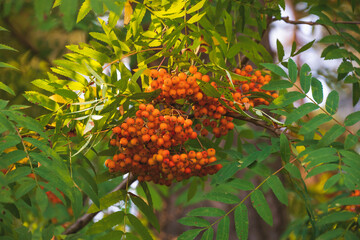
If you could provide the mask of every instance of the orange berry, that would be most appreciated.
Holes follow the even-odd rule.
[[[208,135],[208,130],[204,128],[204,129],[201,130],[200,134],[205,137],[206,136]]]
[[[250,73],[253,69],[251,65],[246,65],[245,67],[245,71],[249,73],[249,71]]]
[[[193,123],[191,119],[187,119],[184,121],[184,125],[185,129],[186,127],[190,127],[192,124]]]
[[[157,140],[157,144],[158,146],[162,146],[164,144],[164,140],[162,138],[158,138]]]
[[[150,141],[151,138],[149,134],[144,134],[146,135],[142,135],[142,140],[143,142],[147,142]]]
[[[159,68],[158,75],[160,76],[164,76],[167,72],[165,69],[161,68],[160,70]]]
[[[168,127],[169,126],[165,123],[161,123],[160,126],[161,131],[162,130],[166,130]]]
[[[155,78],[159,77],[158,76],[158,71],[155,69],[151,69],[150,72],[150,77]]]
[[[184,73],[182,72],[178,74],[179,81],[180,80],[186,81],[187,77],[188,76]]]
[[[208,156],[210,157],[215,156],[216,151],[215,150],[214,148],[209,148],[207,151]]]
[[[234,129],[234,123],[230,122],[229,121],[226,125],[226,127],[229,131],[230,130]]]
[[[260,77],[261,76],[261,72],[262,71],[258,70],[254,72],[254,74],[256,77]]]
[[[200,72],[196,72],[194,75],[195,78],[199,80],[203,79],[202,78],[202,74]]]
[[[112,132],[113,130],[113,133],[119,134],[121,132],[121,128],[117,126],[118,127],[113,128]]]
[[[242,86],[242,90],[245,92],[249,91],[250,88],[248,84],[243,84]]]
[[[190,139],[194,139],[197,138],[197,133],[196,132],[192,132],[189,137]]]
[[[195,74],[197,71],[197,67],[192,65],[192,66],[189,67],[189,71],[191,74]]]
[[[130,141],[131,145],[135,145],[134,146],[138,145],[139,142],[137,138],[132,138]]]
[[[203,75],[201,79],[201,80],[205,82],[209,82],[210,81],[210,77],[207,75]]]
[[[122,138],[120,139],[120,143],[123,147],[124,146],[128,145],[128,140],[126,138]]]

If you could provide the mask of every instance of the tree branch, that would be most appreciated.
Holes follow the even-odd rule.
[[[75,233],[79,231],[87,225],[100,211],[93,213],[87,213],[82,216],[79,218],[62,233],[65,235],[67,235]],[[119,191],[117,190],[125,189],[133,183],[136,179],[131,173],[128,177],[129,178],[124,179],[118,186],[111,191],[112,192]]]
[[[323,25],[322,23],[314,22],[315,21],[310,21],[290,20],[288,16],[286,17],[281,17],[281,21],[282,20],[287,23],[291,24],[295,24],[295,25],[299,24],[316,25]],[[360,24],[360,21],[333,21],[334,24]],[[275,21],[280,20],[274,18],[273,21]]]
[[[275,136],[278,137],[281,135],[282,131],[281,129],[277,128],[273,125],[269,125],[264,121],[255,119],[236,113],[232,112],[228,112],[226,115],[230,117],[232,117],[236,119],[245,121],[268,130],[270,132]]]

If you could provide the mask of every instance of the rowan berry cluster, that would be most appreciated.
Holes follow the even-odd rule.
[[[193,176],[203,176],[217,172],[222,167],[219,165],[207,165],[216,161],[214,149],[193,155],[193,151],[187,153],[180,153],[183,144],[189,139],[193,139],[197,138],[197,134],[192,128],[193,121],[190,119],[186,119],[180,115],[162,115],[159,109],[154,108],[153,104],[140,104],[135,117],[129,118],[119,126],[113,128],[113,137],[110,141],[111,145],[118,147],[119,153],[114,155],[112,159],[106,160],[105,165],[113,172],[131,173],[138,177],[138,181],[153,181],[156,183],[170,185],[173,179],[180,181]]]
[[[261,92],[267,94],[273,98],[277,98],[278,96],[277,92],[264,90],[261,88],[271,80],[271,75],[262,75],[261,71],[258,70],[252,73],[253,69],[251,65],[247,65],[243,70],[235,69],[235,73],[242,76],[250,77],[250,81],[244,80],[234,80],[234,84],[236,87],[236,91],[233,95],[234,100],[244,103],[248,103],[253,107],[261,104],[265,105],[269,105],[269,101],[263,98],[259,97],[251,97],[257,92]]]
[[[216,173],[223,166],[214,163],[216,160],[214,148],[199,152],[192,151],[186,152],[183,145],[188,139],[196,139],[199,133],[203,136],[207,136],[209,128],[215,137],[220,137],[225,135],[234,128],[233,118],[227,115],[232,109],[239,108],[246,110],[251,106],[270,103],[266,100],[253,94],[256,92],[262,92],[277,98],[277,93],[261,90],[262,86],[271,80],[269,75],[262,76],[260,70],[251,75],[253,68],[248,64],[243,70],[235,69],[237,74],[247,77],[250,80],[233,80],[236,89],[222,86],[218,87],[215,81],[211,81],[210,77],[199,72],[195,66],[190,66],[188,73],[182,72],[175,74],[170,74],[164,69],[150,70],[150,86],[148,91],[162,90],[159,95],[153,102],[155,104],[140,104],[135,117],[129,118],[120,125],[113,129],[113,137],[109,143],[117,147],[119,151],[112,159],[106,160],[105,165],[113,172],[131,173],[137,176],[139,181],[152,181],[156,183],[170,185],[173,180],[181,181],[192,176],[203,176]],[[209,84],[220,92],[226,88],[232,93],[233,101],[220,96],[227,106],[226,108],[218,99],[204,94],[200,87],[200,83]],[[181,98],[188,107],[186,112],[175,108]],[[193,116],[198,123],[192,128],[193,122],[188,116]],[[159,109],[163,110],[164,114]]]

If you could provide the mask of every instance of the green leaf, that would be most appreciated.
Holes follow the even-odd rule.
[[[298,72],[298,68],[295,62],[290,58],[288,62],[288,68],[290,81],[293,83],[295,83],[297,79]]]
[[[309,178],[313,176],[317,175],[324,172],[332,171],[338,169],[338,165],[336,164],[324,164],[326,165],[321,165],[312,169],[307,175],[306,178]]]
[[[286,73],[282,68],[275,64],[269,63],[262,63],[261,65],[266,68],[273,72],[274,73],[282,77],[286,78],[288,77]]]
[[[305,135],[315,130],[321,125],[331,120],[332,120],[332,118],[326,114],[322,113],[318,115],[317,115],[314,117],[309,121],[304,124],[300,129],[299,134]]]
[[[269,83],[264,85],[261,89],[266,90],[280,90],[292,87],[293,85],[292,83],[286,80],[271,80]]]
[[[341,178],[341,175],[340,174],[336,174],[336,175],[331,176],[326,182],[324,185],[323,189],[326,191],[336,184]]]
[[[262,219],[267,223],[272,226],[273,224],[273,220],[271,211],[269,206],[263,194],[260,190],[255,190],[251,195],[251,202],[253,206]]]
[[[283,185],[280,180],[276,175],[272,175],[268,180],[268,184],[271,189],[280,202],[286,205],[288,205],[288,196],[286,191]]]
[[[48,202],[48,198],[45,192],[39,187],[36,190],[35,201],[36,199],[37,204],[41,211],[42,214],[46,209],[48,205],[49,201]]]
[[[197,192],[197,189],[199,184],[197,180],[193,180],[191,183],[189,189],[188,187],[187,196],[187,201],[189,201],[194,197]]]
[[[334,48],[336,49],[331,49],[330,51],[326,53],[325,58],[325,60],[328,60],[341,58],[345,58],[349,57],[350,54],[349,53],[347,50],[338,48]]]
[[[9,93],[10,94],[15,96],[15,92],[9,87],[3,83],[1,81],[0,83],[0,89],[1,89]]]
[[[330,35],[326,36],[320,40],[319,39],[319,43],[324,43],[328,44],[337,43],[342,43],[344,42],[344,38],[338,35]]]
[[[339,100],[339,95],[337,91],[336,90],[332,90],[334,91],[330,92],[327,98],[325,107],[327,112],[332,115],[336,113],[338,108]]]
[[[291,152],[289,142],[285,134],[281,133],[280,138],[280,149],[281,159],[286,163],[288,163],[291,155]]]
[[[248,212],[247,208],[245,204],[240,204],[235,210],[234,214],[234,218],[235,226],[237,237],[241,240],[247,240],[248,238],[248,229],[249,227]]]
[[[332,143],[340,136],[344,133],[346,129],[343,127],[339,125],[334,125],[330,130],[326,132],[322,139],[318,142],[318,146],[326,146]]]
[[[347,116],[346,117],[344,122],[345,126],[351,126],[360,121],[360,111],[359,111],[351,113]]]
[[[112,231],[108,233],[101,237],[100,237],[96,239],[101,240],[118,239],[122,239],[122,237],[124,234],[125,233],[119,230],[114,230],[116,231]],[[131,240],[130,236],[129,238],[125,238]]]
[[[218,224],[216,236],[216,240],[220,240],[229,239],[229,234],[230,220],[228,216],[227,216],[223,218]]]
[[[230,193],[226,192],[218,192],[214,191],[205,195],[206,199],[210,200],[217,201],[229,204],[235,204],[239,202],[240,201],[238,197]]]
[[[132,201],[138,208],[146,217],[151,224],[159,231],[160,231],[160,227],[159,222],[156,216],[153,211],[152,207],[151,207],[145,203],[145,201],[139,197],[131,193],[129,194]]]
[[[186,240],[195,239],[203,229],[193,229],[189,230],[181,234],[177,239],[178,240]]]
[[[239,169],[238,164],[239,166],[238,162],[232,162],[232,163],[224,165],[223,164],[223,168],[218,171],[213,179],[213,184],[219,184],[223,183],[234,175]]]
[[[354,69],[352,63],[347,61],[343,61],[340,65],[337,70],[339,74],[340,73],[346,73],[346,74],[353,71]]]
[[[193,15],[187,22],[188,24],[192,24],[197,22],[207,13],[205,12],[201,13],[200,15],[200,13]]]
[[[314,45],[315,40],[312,41],[306,44],[297,51],[294,55],[294,56],[299,54],[307,50],[312,47],[313,43]]]
[[[70,98],[68,99],[76,100],[78,99],[78,95],[74,92],[70,90],[66,89],[59,89],[55,90],[55,93],[65,98]]]
[[[189,216],[197,216],[214,217],[220,217],[226,214],[224,210],[212,207],[201,207],[192,210],[188,213],[186,214]]]
[[[317,224],[320,226],[328,224],[336,223],[349,220],[350,219],[356,216],[356,213],[352,212],[342,211],[338,211],[340,212],[333,212],[319,219]]]
[[[106,216],[99,221],[90,226],[86,233],[89,234],[95,234],[103,232],[123,222],[124,218],[124,212],[122,211],[118,211]]]
[[[189,226],[202,227],[206,227],[210,225],[210,223],[206,220],[202,218],[198,217],[191,216],[189,217],[184,217],[178,220],[178,222],[184,225]]]
[[[126,216],[129,221],[136,231],[139,233],[143,240],[151,240],[153,239],[150,234],[147,228],[143,225],[141,221],[133,215],[131,214],[126,214]]]
[[[226,11],[224,11],[225,17],[224,22],[225,24],[226,36],[229,42],[232,41],[233,30],[233,26],[232,24],[233,20],[231,15]]]
[[[344,83],[357,83],[359,81],[357,77],[352,75],[349,75],[345,78]]]
[[[90,0],[85,0],[82,4],[78,13],[76,23],[78,23],[90,12],[91,8],[90,4]]]
[[[276,43],[277,45],[277,53],[279,62],[281,62],[283,60],[284,54],[284,50],[283,46],[279,40],[277,39]]]
[[[203,7],[206,1],[207,0],[201,0],[201,1],[192,6],[188,11],[187,9],[187,14],[190,14],[199,10]]]
[[[197,81],[198,84],[200,88],[205,94],[206,95],[212,97],[217,98],[221,97],[221,94],[208,82],[201,81]]]
[[[126,195],[126,191],[122,190],[117,190],[119,191],[112,192],[108,194],[100,199],[100,208],[99,208],[94,204],[91,205],[88,210],[88,213],[94,213],[109,207],[120,201],[125,199]]]
[[[140,185],[146,196],[148,204],[149,205],[152,210],[153,208],[153,203],[151,194],[146,182],[140,182]]]
[[[315,101],[319,104],[323,101],[323,90],[322,83],[317,79],[312,77],[311,81],[311,85],[312,95]]]
[[[273,104],[277,107],[275,108],[279,108],[287,106],[298,100],[303,99],[306,95],[302,93],[296,91],[294,92],[290,92],[286,93],[283,95],[281,95],[273,101]]]
[[[27,179],[26,181],[22,181],[20,186],[15,190],[15,199],[19,199],[20,198],[31,191],[36,186],[36,182],[33,180]]]
[[[244,43],[239,42],[237,43],[232,45],[229,50],[227,54],[227,58],[230,59],[234,57],[242,50],[243,44]]]
[[[64,14],[63,19],[64,25],[66,30],[69,31],[72,29],[75,23],[75,19],[76,15],[78,1],[70,0],[61,0],[60,11]]]
[[[301,68],[300,71],[300,84],[302,89],[306,94],[310,89],[311,84],[312,76],[311,78],[311,73],[309,74],[307,73],[311,71],[311,70],[308,64],[305,63]]]
[[[337,160],[338,158],[336,155],[337,152],[336,149],[328,147],[324,147],[319,149],[313,150],[309,152],[306,150],[304,152],[300,153],[298,157],[300,157],[304,155],[306,152],[307,156],[304,160],[304,162],[310,162],[312,166],[313,165],[316,166],[314,165],[320,164],[324,162],[328,162],[327,159],[331,159],[328,161],[334,161],[334,159]]]
[[[21,178],[26,177],[27,177],[27,175],[31,173],[31,168],[26,166],[22,166],[17,168],[16,169],[16,170],[11,171],[7,173],[6,178],[6,180],[7,184],[8,184],[19,181]]]
[[[300,106],[300,107],[296,109],[287,116],[286,119],[285,124],[290,124],[298,120],[307,114],[308,114],[313,111],[319,108],[319,106],[313,103],[306,103]]]
[[[51,225],[45,228],[43,228],[42,233],[42,240],[51,240],[54,235],[55,227],[55,225],[52,225],[51,223]]]
[[[17,51],[17,50],[9,46],[2,44],[0,44],[0,50],[6,50]]]
[[[299,167],[297,167],[291,163],[287,163],[285,166],[285,168],[292,176],[296,178],[301,179],[301,174],[298,168]]]
[[[359,141],[359,137],[356,136],[351,134],[348,134],[345,141],[344,146],[345,149],[350,149],[354,147]]]
[[[234,188],[242,190],[247,191],[253,190],[255,188],[253,184],[250,181],[243,179],[236,178],[234,179],[228,183],[228,185],[234,187]]]
[[[360,205],[360,198],[357,196],[351,196],[353,197],[348,197],[337,199],[333,202],[331,204],[332,207],[336,207],[349,205]]]
[[[322,234],[315,239],[318,240],[326,240],[341,239],[340,237],[342,236],[345,231],[345,230],[341,228],[337,228],[333,230],[330,230]]]
[[[203,233],[201,240],[213,240],[214,232],[213,228],[211,227]]]
[[[18,68],[6,63],[2,62],[0,62],[0,68],[9,68],[19,70]]]
[[[59,105],[54,101],[49,98],[49,97],[35,91],[26,91],[24,95],[25,98],[29,101],[35,104],[38,104],[49,110],[53,111],[57,111],[59,109]]]

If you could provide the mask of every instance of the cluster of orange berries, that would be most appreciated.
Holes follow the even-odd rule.
[[[138,177],[138,181],[153,181],[156,183],[170,185],[173,179],[180,181],[193,176],[203,176],[217,172],[221,165],[216,165],[208,166],[208,164],[216,161],[214,150],[197,153],[193,157],[193,151],[190,151],[188,156],[186,153],[170,155],[173,153],[177,153],[185,142],[189,139],[193,139],[197,138],[197,134],[192,128],[193,123],[191,119],[186,119],[180,115],[162,115],[159,109],[154,108],[153,104],[140,104],[135,117],[129,118],[119,126],[113,127],[113,137],[110,141],[110,145],[118,147],[119,153],[114,155],[112,159],[106,160],[105,164],[111,172],[119,172],[126,173],[130,172]]]
[[[157,70],[153,69],[150,72],[150,76],[152,80],[149,91],[153,91],[158,89],[162,90],[160,94],[157,99],[159,101],[164,101],[167,103],[172,103],[178,99],[190,98],[194,101],[199,101],[203,99],[204,95],[200,89],[197,80],[208,82],[210,81],[210,77],[207,75],[203,75],[199,72],[197,72],[197,69],[194,65],[189,68],[191,75],[181,72],[175,75],[170,75],[165,69],[161,69]]]
[[[261,104],[265,105],[269,105],[269,101],[265,99],[260,97],[252,98],[248,98],[255,92],[261,92],[267,94],[273,98],[277,98],[278,96],[277,92],[264,90],[261,88],[271,80],[271,75],[262,75],[261,71],[257,70],[252,74],[253,69],[251,65],[247,65],[243,70],[235,69],[235,73],[242,76],[250,77],[250,81],[242,80],[234,80],[234,84],[236,87],[236,93],[233,93],[233,97],[236,102],[239,101],[244,103],[248,103],[253,107]]]

